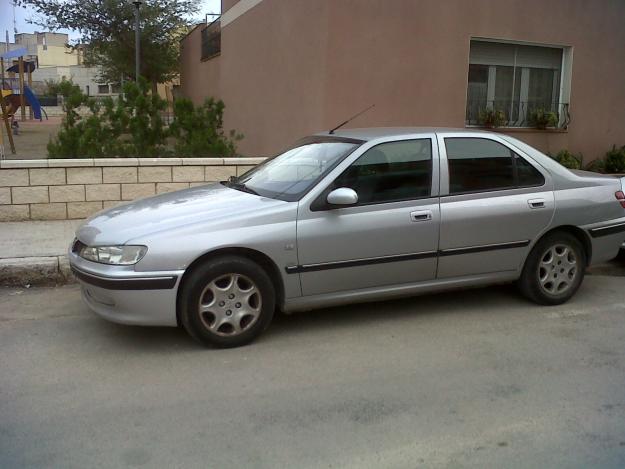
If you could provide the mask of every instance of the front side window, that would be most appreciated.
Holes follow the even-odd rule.
[[[389,202],[429,197],[431,193],[432,163],[432,154],[431,139],[423,139],[399,141],[380,144],[368,150],[335,180],[331,188],[346,187],[353,189],[358,195],[358,205]]]
[[[568,105],[564,96],[561,96],[561,86],[563,79],[563,48],[505,43],[480,40],[471,40],[469,58],[466,117],[466,123],[470,125],[493,125],[519,127],[535,127],[534,116],[539,110],[545,113],[554,113],[557,117],[557,125],[561,127],[568,123]],[[488,113],[496,112],[503,117],[503,121],[489,122]]]
[[[355,150],[364,141],[335,137],[312,137],[299,141],[295,146],[255,167],[243,175],[227,183],[233,188],[255,193],[262,196],[288,201],[298,200],[332,169],[349,154]]]
[[[492,140],[480,138],[445,138],[445,144],[447,153],[449,177],[449,195],[479,192],[544,185],[545,180],[541,173],[521,157],[505,146]]]

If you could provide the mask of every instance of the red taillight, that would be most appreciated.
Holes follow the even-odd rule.
[[[625,208],[625,193],[622,191],[618,191],[614,193],[616,198],[617,199],[623,208]]]

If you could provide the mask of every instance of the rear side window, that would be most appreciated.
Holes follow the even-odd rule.
[[[545,182],[544,176],[536,169],[523,158],[520,156],[515,154],[515,164],[518,176],[518,186],[523,187],[540,186],[544,184]]]
[[[544,181],[543,175],[521,157],[505,146],[492,140],[480,138],[446,138],[445,143],[447,152],[449,175],[449,194],[457,194],[507,189],[519,187],[543,185]]]
[[[348,187],[354,189],[358,195],[358,205],[396,201],[428,197],[431,193],[432,163],[432,155],[431,138],[399,141],[380,144],[368,150],[336,179],[332,187]]]

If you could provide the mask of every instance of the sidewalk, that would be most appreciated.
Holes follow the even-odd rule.
[[[75,229],[81,224],[83,220],[61,220],[51,221],[0,222],[0,286],[52,285],[74,282],[66,256],[67,250],[74,237]],[[625,276],[625,260],[623,256],[610,262],[596,266],[588,270],[587,274],[594,275]]]
[[[67,283],[73,281],[65,253],[74,237],[75,230],[82,220],[61,220],[53,221],[0,222],[0,286],[50,285]]]

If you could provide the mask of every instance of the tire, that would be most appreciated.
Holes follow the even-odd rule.
[[[583,280],[587,263],[586,255],[583,246],[576,237],[566,232],[553,232],[540,239],[530,253],[526,261],[518,283],[521,291],[525,296],[536,303],[544,305],[557,305],[568,301],[577,291]]]
[[[255,263],[245,258],[234,256],[224,256],[209,261],[193,270],[183,285],[180,301],[180,320],[187,333],[201,344],[222,348],[237,347],[250,343],[267,328],[273,317],[275,306],[275,291],[271,279],[263,269]]]

